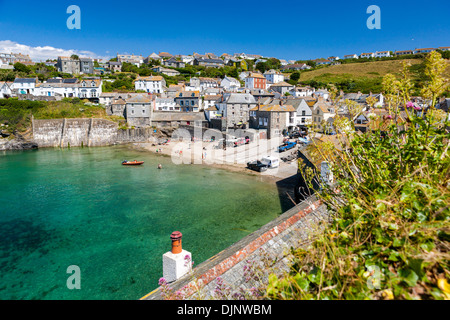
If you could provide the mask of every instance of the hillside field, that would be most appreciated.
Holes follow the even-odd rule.
[[[383,76],[389,73],[399,76],[402,69],[402,62],[405,61],[411,64],[410,69],[416,88],[420,88],[424,81],[423,68],[423,59],[407,59],[403,60],[398,60],[378,61],[359,63],[352,63],[330,66],[325,67],[310,71],[304,71],[300,73],[299,84],[311,85],[315,87],[321,87],[332,83],[345,92],[351,92],[360,91],[364,93],[375,92],[380,92],[382,88],[381,84]],[[447,61],[448,66],[445,73],[446,78],[450,78],[450,61]]]

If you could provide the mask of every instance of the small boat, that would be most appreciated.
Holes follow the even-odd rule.
[[[130,161],[126,160],[122,162],[122,165],[141,165],[145,162],[143,161],[136,161],[138,160]]]

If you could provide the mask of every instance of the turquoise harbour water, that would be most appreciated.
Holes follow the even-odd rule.
[[[131,149],[124,146],[113,147],[54,149],[0,152],[0,299],[138,299],[156,288],[162,273],[162,255],[170,249],[170,234],[176,230],[183,233],[183,248],[191,252],[196,266],[275,218],[282,212],[276,185],[260,182],[260,177],[197,165],[174,165],[170,158]],[[71,274],[66,272],[70,265],[79,266],[81,275],[81,289],[68,289],[66,283]],[[121,161],[126,160],[145,160],[144,165],[133,167],[122,166]],[[162,170],[157,169],[158,162],[164,166]]]

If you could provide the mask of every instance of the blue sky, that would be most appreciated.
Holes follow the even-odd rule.
[[[212,52],[216,54],[244,52],[286,59],[309,59],[365,52],[389,50],[393,51],[427,47],[450,46],[449,0],[405,1],[363,0],[353,1],[276,1],[256,0],[237,2],[212,0],[180,1],[130,1],[128,6],[126,1],[83,1],[79,0],[63,1],[10,1],[0,0],[0,52],[12,46],[2,46],[5,40],[32,48],[46,46],[68,50],[87,51],[98,56],[115,56],[117,52],[140,54],[147,56],[153,52],[165,51],[174,54],[186,54]],[[65,12],[69,5],[78,5],[81,10],[81,30],[69,30],[65,24],[70,15]],[[369,30],[365,23],[370,15],[365,12],[370,5],[378,5],[381,10],[381,30]]]

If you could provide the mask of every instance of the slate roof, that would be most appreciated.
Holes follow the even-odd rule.
[[[258,105],[260,106],[256,106],[250,109],[250,111],[260,111],[279,112],[294,112],[297,110],[291,105]]]
[[[254,96],[248,93],[231,93],[226,100],[227,103],[240,103],[247,104],[256,103]]]
[[[282,81],[271,85],[271,87],[293,87],[295,86],[284,81]]]
[[[182,91],[178,93],[177,92],[176,98],[199,98],[199,91]]]
[[[151,99],[146,97],[142,95],[137,95],[135,96],[130,98],[125,101],[128,103],[150,103],[151,101]]]
[[[36,78],[16,78],[14,81],[14,83],[35,83],[37,82]]]
[[[156,112],[153,112],[152,121],[206,121],[204,112],[181,112],[177,111],[171,112],[170,111],[158,112],[154,111]]]

